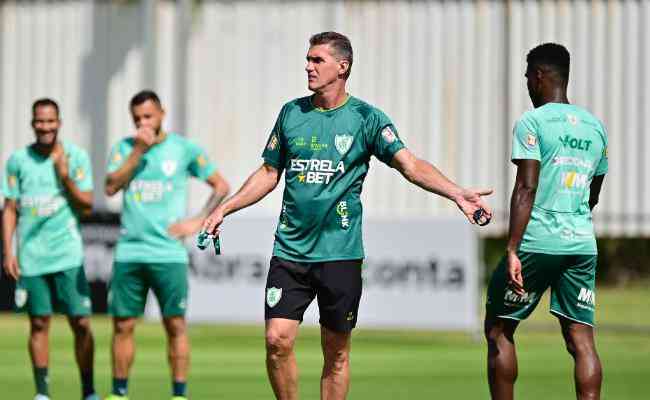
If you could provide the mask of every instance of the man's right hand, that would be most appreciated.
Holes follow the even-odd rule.
[[[508,285],[514,290],[516,294],[521,295],[525,294],[524,283],[522,273],[522,267],[521,262],[516,252],[508,250],[506,254],[507,258],[508,276]]]
[[[217,230],[222,223],[224,219],[224,215],[223,211],[221,207],[217,207],[203,222],[202,231],[206,232],[213,235],[218,235],[219,231]]]
[[[18,261],[16,257],[12,255],[6,255],[3,260],[3,267],[6,274],[15,280],[18,280],[20,276],[20,271]]]
[[[156,136],[155,132],[152,128],[148,127],[140,127],[137,131],[135,137],[135,147],[139,149],[143,153],[149,150],[156,140]]]

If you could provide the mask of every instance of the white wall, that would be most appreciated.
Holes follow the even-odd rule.
[[[4,162],[13,150],[30,142],[30,104],[36,97],[51,96],[61,102],[65,136],[89,149],[95,161],[96,186],[101,189],[106,154],[112,143],[132,131],[127,105],[134,92],[148,86],[158,91],[168,109],[167,128],[180,130],[204,145],[236,188],[260,162],[260,152],[282,103],[306,93],[304,62],[308,37],[319,30],[338,30],[349,35],[356,53],[349,92],[377,105],[392,117],[407,145],[464,185],[492,186],[497,190],[491,201],[499,215],[490,232],[503,232],[514,171],[508,161],[511,126],[519,114],[530,107],[523,78],[526,51],[543,40],[563,42],[572,53],[572,77],[570,99],[590,109],[605,121],[610,133],[610,170],[596,215],[598,231],[610,235],[650,235],[650,211],[642,206],[650,196],[650,141],[643,132],[650,109],[650,81],[643,72],[650,66],[649,28],[642,22],[650,20],[650,1],[356,1],[181,1],[171,2],[148,0],[140,2],[0,2],[0,161]],[[375,161],[365,188],[365,215],[372,217],[411,217],[455,214],[454,207],[404,183],[395,172]],[[279,209],[279,190],[248,213],[259,216],[275,215]],[[196,183],[190,209],[201,207],[204,191]],[[120,201],[105,202],[99,189],[100,206],[116,209]]]

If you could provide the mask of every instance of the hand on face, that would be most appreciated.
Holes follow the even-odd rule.
[[[142,126],[136,131],[135,140],[135,146],[139,147],[144,153],[149,150],[151,146],[155,143],[156,137],[155,131],[153,128],[146,126]]]
[[[148,100],[140,104],[134,105],[131,110],[133,121],[137,129],[135,137],[135,145],[144,152],[145,152],[156,142],[158,133],[160,132],[162,121],[164,117],[164,111],[159,104],[151,100]]]
[[[50,158],[54,165],[55,170],[60,179],[66,179],[69,175],[68,158],[64,151],[63,145],[59,142],[56,142],[52,151],[50,154]]]

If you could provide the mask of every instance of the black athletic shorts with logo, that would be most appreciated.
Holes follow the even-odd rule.
[[[320,316],[320,324],[328,329],[339,332],[349,332],[356,326],[358,310],[362,292],[362,283],[361,272],[362,260],[348,260],[313,263],[301,263],[287,260],[274,256],[270,262],[270,268],[267,278],[265,304],[265,319],[278,318],[297,320],[302,322],[304,313],[311,302],[317,297]]]

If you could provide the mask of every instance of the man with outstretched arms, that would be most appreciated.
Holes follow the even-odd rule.
[[[575,361],[575,385],[578,399],[599,399],[602,377],[601,366],[594,343],[595,277],[597,250],[591,212],[597,203],[604,177],[608,169],[606,132],[601,122],[583,108],[570,104],[567,97],[570,57],[567,49],[558,44],[548,43],[536,47],[528,53],[526,75],[529,94],[535,109],[524,113],[514,126],[511,159],[518,169],[511,200],[509,238],[505,256],[492,277],[488,291],[485,327],[488,349],[488,377],[492,399],[512,399],[517,370],[514,334],[519,322],[531,314],[547,288],[551,288],[550,312],[558,318],[567,349]]]
[[[267,281],[265,302],[267,369],[272,388],[278,400],[298,399],[298,372],[293,348],[299,324],[308,305],[317,296],[319,306],[324,364],[321,380],[321,399],[345,399],[349,385],[349,356],[351,331],[355,327],[362,287],[361,266],[363,258],[361,190],[372,155],[401,172],[409,181],[429,191],[451,199],[471,221],[474,211],[487,207],[480,198],[490,190],[476,191],[463,189],[450,181],[428,162],[418,159],[404,146],[393,123],[383,112],[346,92],[346,83],[351,71],[353,56],[351,44],[346,36],[334,32],[325,32],[311,36],[306,68],[309,89],[315,94],[288,102],[282,109],[264,150],[262,166],[251,175],[239,191],[215,210],[205,221],[204,232],[216,233],[225,216],[257,202],[274,189],[284,171],[286,184]]]
[[[113,147],[109,159],[105,191],[110,197],[121,190],[123,195],[120,236],[115,250],[113,272],[109,288],[109,310],[114,319],[112,349],[113,383],[111,399],[127,399],[128,377],[134,357],[134,331],[137,318],[143,314],[148,291],[152,289],[158,301],[168,342],[168,353],[172,376],[172,399],[186,399],[186,384],[189,361],[189,346],[185,318],[188,288],[188,255],[181,239],[198,231],[204,218],[220,203],[229,190],[228,184],[210,161],[202,148],[180,135],[164,131],[162,125],[165,114],[158,96],[152,91],[146,90],[135,94],[130,103],[130,110],[137,131],[134,136],[123,139]],[[214,192],[199,215],[186,219],[187,187],[190,176],[206,182]]]
[[[31,357],[37,394],[35,400],[49,400],[48,375],[49,353],[49,332],[51,315],[56,311],[66,315],[74,336],[75,354],[81,377],[82,399],[97,400],[93,382],[94,341],[90,326],[91,303],[89,286],[84,273],[82,242],[79,217],[90,213],[93,201],[91,164],[87,152],[74,144],[58,137],[61,124],[58,104],[52,99],[44,98],[35,101],[32,107],[32,126],[36,138],[35,142],[13,153],[7,163],[3,188],[4,196],[3,221],[3,265],[5,273],[16,280],[15,305],[18,310],[24,310],[29,314],[30,330],[28,346]],[[18,255],[14,255],[12,242],[16,227]]]

